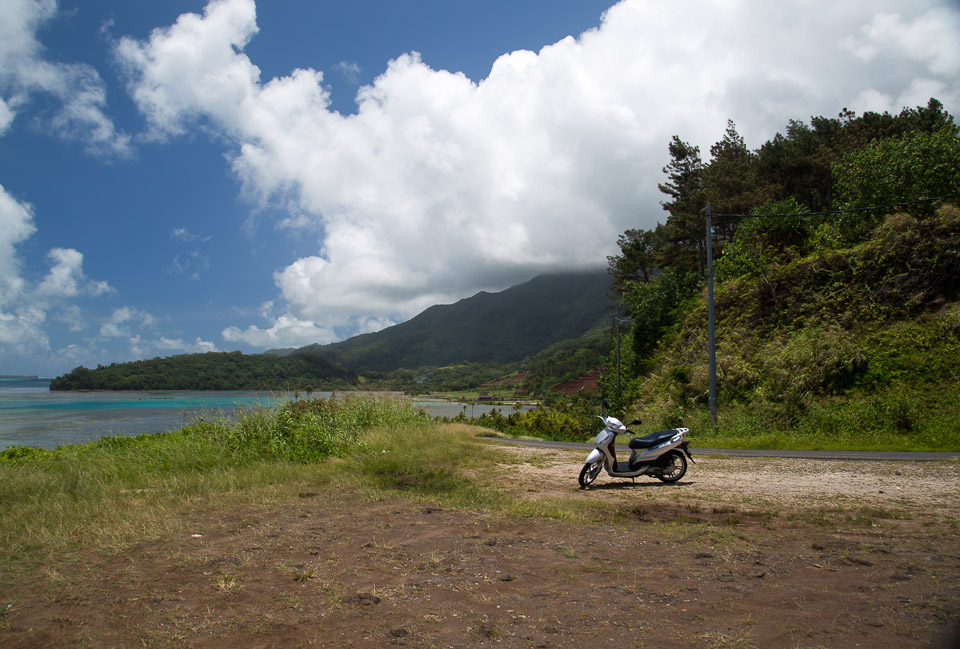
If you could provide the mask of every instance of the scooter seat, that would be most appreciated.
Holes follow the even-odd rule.
[[[667,441],[677,433],[676,429],[670,429],[652,433],[642,437],[632,438],[628,444],[628,448],[633,449],[648,449]]]

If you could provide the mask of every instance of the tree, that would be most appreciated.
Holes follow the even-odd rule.
[[[901,136],[874,140],[861,150],[848,154],[833,167],[835,187],[844,207],[851,208],[882,206],[960,193],[960,141],[957,127],[951,124],[943,124],[932,133],[914,131]],[[901,208],[916,215],[930,214],[936,206],[928,203]]]
[[[667,269],[649,283],[629,285],[624,295],[624,307],[634,321],[631,332],[634,368],[630,368],[637,375],[649,369],[651,357],[660,340],[668,330],[678,319],[681,312],[681,304],[696,293],[701,285],[700,276],[695,272]]]
[[[670,213],[662,232],[662,239],[654,254],[657,265],[660,269],[669,267],[702,268],[701,254],[704,244],[704,235],[700,226],[700,214],[706,203],[703,182],[703,165],[698,147],[683,142],[675,134],[667,148],[672,160],[663,170],[669,181],[657,185],[660,191],[672,198],[668,201],[661,201],[662,207]]]
[[[801,216],[773,216],[802,214],[807,211],[792,198],[779,201],[769,201],[752,212],[755,216],[742,220],[732,241],[725,246],[715,266],[717,282],[744,276],[762,278],[773,291],[768,278],[769,268],[804,254],[812,228],[811,219]]]
[[[706,200],[710,202],[713,212],[719,214],[747,214],[751,209],[764,201],[770,190],[761,186],[757,172],[757,155],[747,149],[744,139],[737,131],[733,121],[729,121],[723,138],[711,147],[711,161],[703,173]],[[722,239],[729,239],[732,235],[738,219],[720,217],[715,220],[716,228]]]
[[[611,287],[616,294],[622,296],[626,285],[633,282],[648,282],[655,276],[657,267],[655,257],[655,252],[662,243],[663,237],[663,227],[659,226],[653,230],[629,229],[618,237],[618,245],[621,251],[619,255],[608,257],[608,271],[613,278]]]

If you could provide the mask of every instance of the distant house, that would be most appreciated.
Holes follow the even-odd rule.
[[[478,401],[483,402],[487,402],[494,401],[494,397],[489,395],[479,395],[478,400]]]

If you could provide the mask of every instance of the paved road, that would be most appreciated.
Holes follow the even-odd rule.
[[[779,450],[725,449],[702,448],[691,445],[690,450],[695,459],[699,455],[719,455],[731,457],[765,457],[836,460],[903,461],[936,461],[960,459],[960,452],[893,452],[871,451],[813,451]],[[581,450],[586,454],[594,445],[590,443],[558,442],[539,440],[528,440],[482,437],[482,439],[498,443],[527,446]],[[629,454],[629,449],[619,444],[617,453]]]

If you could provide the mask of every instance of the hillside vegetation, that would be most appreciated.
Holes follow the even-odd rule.
[[[630,231],[621,238],[621,255],[610,260],[625,310],[636,320],[625,342],[624,365],[627,378],[619,395],[608,377],[604,389],[621,413],[641,416],[651,428],[683,424],[697,429],[703,443],[756,447],[960,449],[960,406],[960,274],[960,141],[952,118],[933,99],[928,106],[893,116],[841,114],[840,120],[815,119],[813,129],[792,122],[787,137],[778,136],[755,153],[747,150],[731,125],[709,164],[700,164],[697,151],[674,138],[672,164],[665,169],[672,181],[660,188],[675,200],[663,204],[670,214],[666,224],[651,232]],[[720,206],[715,234],[718,418],[712,432],[708,409],[707,318],[703,236],[692,227],[704,221],[694,209],[712,199]],[[811,214],[802,198],[827,213]],[[660,274],[643,273],[648,266],[657,266]],[[794,151],[793,159],[772,154]]]
[[[765,277],[740,277],[723,283],[716,290],[718,389],[718,431],[726,444],[767,447],[789,441],[791,446],[885,448],[901,447],[905,437],[913,449],[960,449],[960,362],[960,301],[960,210],[951,206],[924,220],[900,213],[887,217],[868,240],[845,249],[818,251],[768,271]],[[680,321],[659,341],[651,360],[652,369],[629,382],[631,409],[655,426],[689,425],[707,433],[708,376],[705,352],[707,315],[705,301],[700,297],[690,300]]]
[[[301,352],[282,357],[274,354],[245,355],[239,352],[210,352],[199,354],[189,354],[124,363],[117,363],[91,370],[81,366],[51,381],[50,390],[301,390],[353,386],[357,376],[317,354]]]

